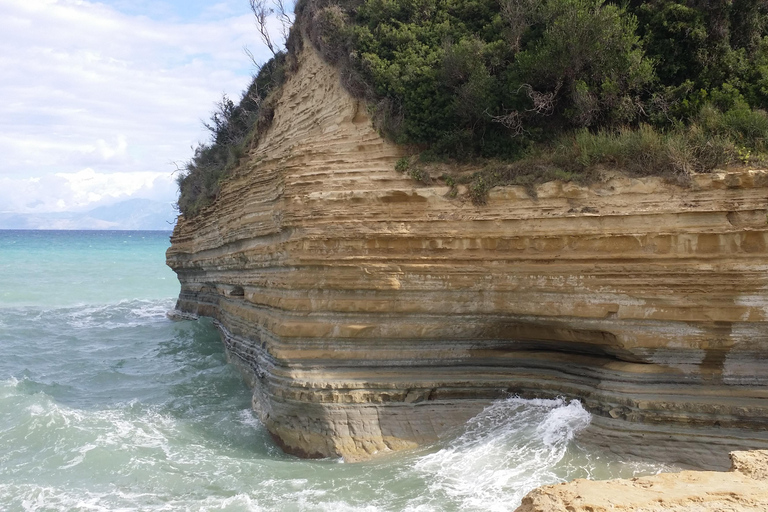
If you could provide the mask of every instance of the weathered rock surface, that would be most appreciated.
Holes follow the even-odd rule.
[[[541,487],[528,494],[516,512],[734,512],[762,512],[768,510],[768,452],[763,451],[733,452],[731,471],[726,473],[709,471],[686,471],[625,480],[593,481],[581,479],[566,483]]]
[[[554,181],[538,187],[535,200],[519,187],[493,189],[485,206],[446,197],[447,187],[421,185],[393,170],[404,150],[383,140],[372,127],[364,106],[344,92],[336,72],[307,47],[297,72],[285,85],[270,130],[223,188],[217,202],[193,219],[179,218],[166,259],[183,285],[177,307],[181,312],[215,317],[232,358],[252,377],[255,407],[264,424],[287,451],[306,456],[342,456],[352,460],[429,441],[478,412],[488,401],[514,393],[526,397],[576,396],[595,415],[587,437],[618,451],[695,466],[726,467],[728,450],[768,447],[768,171],[736,170],[695,176],[693,186],[684,189],[655,178],[616,177],[588,187]]]

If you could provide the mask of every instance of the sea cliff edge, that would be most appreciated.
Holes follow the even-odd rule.
[[[687,188],[654,177],[634,178],[614,174],[590,186],[555,181],[538,186],[534,197],[520,186],[493,189],[485,206],[448,196],[448,186],[420,184],[393,169],[406,150],[384,140],[373,128],[365,106],[342,89],[337,72],[306,44],[295,72],[282,87],[271,127],[222,187],[215,202],[193,218],[179,217],[166,258],[182,284],[177,309],[184,314],[214,317],[231,358],[243,369],[254,389],[253,404],[262,422],[285,451],[302,456],[360,459],[429,442],[479,412],[490,401],[510,395],[578,398],[594,416],[584,439],[628,454],[696,467],[727,469],[729,450],[768,447],[768,170],[734,169],[693,176]]]

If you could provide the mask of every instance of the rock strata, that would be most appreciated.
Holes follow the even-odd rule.
[[[528,494],[516,512],[739,512],[763,512],[768,510],[768,452],[764,451],[731,453],[732,465],[730,472],[686,471],[625,480],[595,481],[580,479],[567,483],[541,487]]]
[[[489,401],[506,396],[579,398],[594,417],[587,437],[623,452],[697,466],[726,467],[728,450],[768,447],[768,223],[768,171],[731,170],[696,176],[685,189],[656,178],[613,177],[587,187],[555,181],[537,187],[534,199],[521,186],[493,189],[486,206],[448,197],[449,187],[422,185],[393,170],[405,150],[383,140],[372,127],[365,106],[343,91],[337,73],[306,44],[297,71],[283,87],[271,128],[222,188],[214,204],[192,219],[179,218],[166,259],[180,279],[179,312],[215,317],[229,353],[254,386],[253,404],[261,420],[285,451],[308,457],[340,456],[353,460],[429,442],[480,411]]]

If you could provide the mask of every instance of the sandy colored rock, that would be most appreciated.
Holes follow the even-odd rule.
[[[722,512],[763,512],[768,510],[768,483],[765,478],[768,467],[768,452],[764,451],[736,452],[732,453],[733,465],[730,472],[688,471],[622,480],[594,481],[581,479],[566,483],[541,487],[528,494],[516,512]]]
[[[752,451],[738,451],[730,453],[731,463],[731,471],[739,473],[749,477],[755,480],[760,480],[765,481],[765,486],[768,487],[768,451],[762,450],[756,450]]]
[[[768,447],[768,171],[730,170],[694,176],[691,188],[681,188],[658,178],[614,177],[587,187],[554,181],[540,186],[534,199],[518,186],[492,189],[487,206],[447,197],[447,186],[421,184],[393,170],[405,150],[382,139],[372,126],[364,106],[342,90],[338,75],[307,44],[297,71],[284,85],[271,128],[222,188],[216,202],[193,219],[179,218],[166,259],[182,283],[177,309],[182,313],[215,317],[228,350],[254,386],[254,406],[266,427],[287,451],[304,456],[340,456],[354,460],[431,441],[474,415],[492,400],[508,396],[578,398],[595,417],[584,439],[635,455],[700,467],[727,468],[729,450]]]

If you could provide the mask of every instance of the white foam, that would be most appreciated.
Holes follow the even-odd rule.
[[[159,301],[134,301],[134,302],[131,306],[130,316],[143,319],[165,320],[167,311],[175,304],[174,300],[163,299]],[[138,306],[134,303],[139,302]]]
[[[201,500],[161,499],[152,493],[136,493],[114,489],[108,492],[97,492],[51,486],[41,486],[33,484],[14,485],[10,484],[0,484],[0,505],[17,504],[26,512],[53,511],[131,512],[136,511],[161,512],[173,512],[181,510],[201,512],[225,511],[260,512],[266,509],[259,506],[255,499],[243,492],[229,497],[212,496]]]
[[[13,377],[9,379],[5,380],[0,380],[0,398],[7,398],[18,394],[17,387],[19,383],[19,380]]]
[[[569,443],[575,435],[589,424],[589,415],[577,401],[569,402],[562,400],[526,400],[511,398],[493,404],[476,417],[469,421],[464,432],[445,447],[423,457],[414,464],[414,469],[430,482],[430,493],[436,496],[443,495],[459,505],[462,510],[509,510],[514,508],[528,491],[541,485],[561,481],[554,469],[561,460]],[[429,507],[430,503],[413,503]]]
[[[79,329],[99,328],[104,329],[114,329],[144,325],[148,322],[167,321],[166,312],[174,306],[174,299],[167,299],[153,300],[122,300],[116,303],[103,305],[84,305],[47,311],[46,315],[63,316],[69,326]]]
[[[337,512],[378,512],[384,509],[374,505],[361,506],[353,504],[349,504],[342,501],[336,501],[320,503],[314,503],[299,499],[297,504],[300,510],[310,511]]]
[[[251,427],[255,429],[261,429],[262,425],[258,418],[255,415],[251,408],[239,411],[238,416],[239,421],[244,425]]]
[[[586,428],[589,424],[591,419],[589,413],[583,408],[579,402],[574,400],[567,404],[559,404],[548,413],[546,417],[537,427],[537,432],[547,446],[554,447],[562,443],[566,443],[572,440],[576,434]]]
[[[86,456],[88,452],[98,447],[94,444],[88,444],[79,448],[75,457],[62,467],[61,465],[61,469],[69,469],[76,466],[80,464],[84,461]]]

